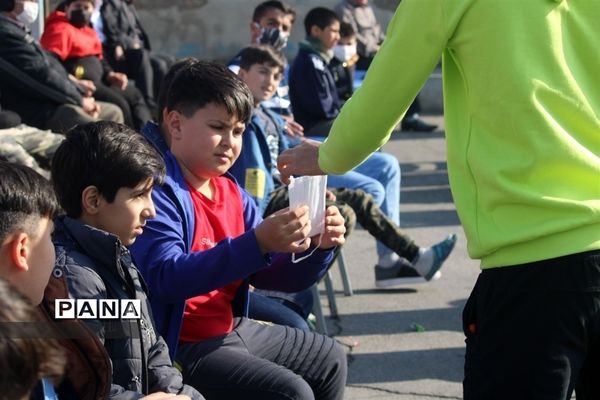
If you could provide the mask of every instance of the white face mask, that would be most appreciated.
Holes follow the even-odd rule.
[[[305,205],[309,207],[309,217],[311,224],[311,230],[308,236],[322,235],[325,227],[325,213],[326,209],[325,198],[327,182],[327,175],[320,176],[305,176],[297,178],[290,177],[290,183],[288,187],[290,210]],[[295,258],[295,254],[292,254],[292,262],[295,263],[299,262],[313,254],[317,247],[316,245],[311,253],[298,259]],[[320,245],[321,237],[318,241]]]
[[[22,3],[24,7],[22,12],[15,17],[20,22],[26,25],[32,24],[38,17],[39,10],[39,6],[37,2],[23,1]]]
[[[356,46],[354,45],[336,45],[333,51],[334,51],[334,56],[341,61],[345,62],[346,61],[350,60],[357,52]]]

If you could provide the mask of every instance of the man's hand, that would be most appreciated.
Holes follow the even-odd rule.
[[[116,87],[122,91],[126,88],[128,83],[128,79],[127,75],[124,74],[119,72],[109,72],[107,76],[107,80],[110,85]]]
[[[324,231],[319,248],[322,249],[328,249],[336,246],[340,246],[345,243],[345,239],[344,235],[346,231],[344,223],[344,219],[336,206],[329,206],[326,210]],[[316,236],[312,238],[312,241],[318,241]]]
[[[284,151],[279,155],[277,163],[278,168],[281,174],[281,179],[285,184],[289,184],[289,177],[293,175],[326,175],[319,167],[318,162],[318,157],[320,142],[308,139],[305,139],[302,143],[295,147]]]
[[[259,246],[263,254],[270,252],[297,253],[307,250],[310,245],[311,241],[308,235],[310,231],[309,210],[307,206],[303,206],[292,210],[286,209],[281,210],[267,217],[255,228],[255,232]],[[295,243],[304,240],[301,244]]]
[[[82,107],[85,112],[93,118],[96,119],[99,117],[100,109],[100,104],[96,103],[94,98],[92,97],[84,97]]]

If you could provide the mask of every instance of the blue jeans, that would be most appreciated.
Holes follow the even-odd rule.
[[[400,226],[400,195],[401,173],[398,160],[392,155],[382,152],[375,152],[361,164],[349,172],[342,175],[328,175],[328,186],[333,187],[342,187],[350,189],[360,189],[372,195],[375,201],[380,207],[383,213],[395,223]],[[377,252],[380,257],[393,253],[394,252],[377,240]],[[309,139],[324,141],[325,137],[313,137]]]

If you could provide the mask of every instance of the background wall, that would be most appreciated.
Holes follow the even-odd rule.
[[[156,0],[136,0],[135,4],[142,22],[150,37],[154,51],[179,57],[194,56],[205,59],[227,61],[249,42],[249,26],[253,10],[263,0],[176,0],[172,1]],[[304,36],[303,19],[309,9],[319,6],[333,8],[338,0],[287,0],[286,2],[297,10],[297,18],[286,53],[289,57],[293,57],[297,50],[297,44]],[[370,0],[379,21],[385,29],[391,18],[399,0]],[[50,1],[52,10],[59,1]]]

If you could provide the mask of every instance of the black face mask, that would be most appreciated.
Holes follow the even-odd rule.
[[[91,20],[92,12],[87,11],[82,9],[76,9],[71,11],[70,20],[71,24],[79,28],[84,27],[89,25]]]

